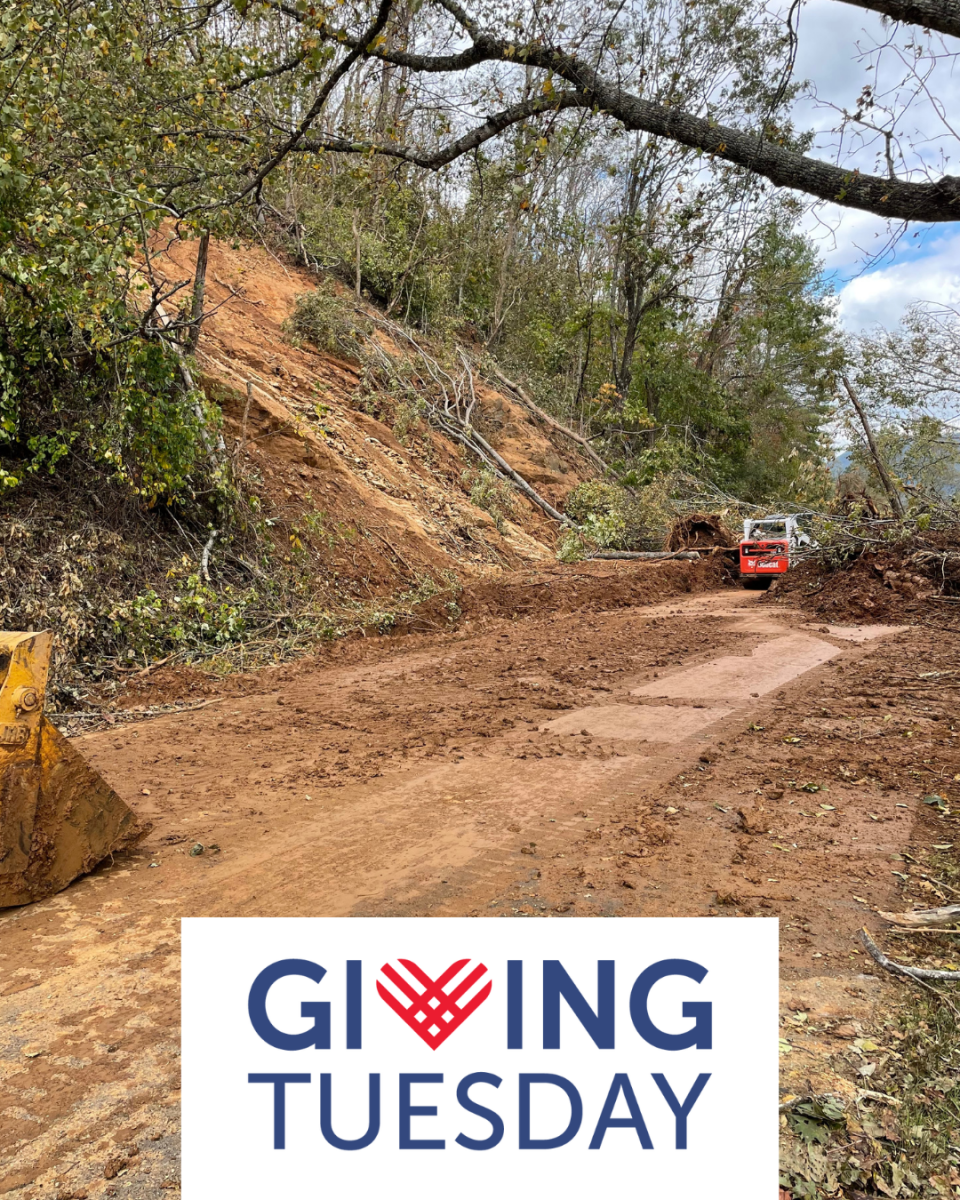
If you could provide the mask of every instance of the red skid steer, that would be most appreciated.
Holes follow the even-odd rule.
[[[768,588],[772,580],[786,573],[790,564],[791,555],[801,548],[812,544],[810,537],[801,530],[798,515],[773,515],[761,519],[749,518],[744,521],[744,534],[739,546],[739,563],[741,580],[745,588]]]

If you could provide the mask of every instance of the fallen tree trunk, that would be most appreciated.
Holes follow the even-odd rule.
[[[670,559],[699,560],[701,556],[698,551],[681,550],[683,551],[636,552],[628,551],[598,551],[587,555],[587,559],[626,560],[665,560]]]
[[[903,913],[896,913],[878,912],[879,917],[897,926],[908,928],[923,928],[944,926],[960,922],[960,903],[944,907]]]
[[[497,451],[472,427],[465,427],[464,431],[469,442],[476,444],[499,466],[501,470],[515,485],[549,516],[560,523],[570,527],[575,527],[575,523],[567,516],[561,513],[535,491],[519,473],[515,471]]]
[[[452,403],[438,373],[448,374],[418,344],[407,331],[392,321],[371,317],[374,322],[385,328],[393,335],[402,336],[423,360],[430,374],[444,395],[444,404],[442,408],[424,396],[433,422],[441,431],[471,450],[498,475],[510,481],[537,506],[556,522],[575,529],[575,523],[567,516],[556,509],[529,484],[477,431],[460,410],[459,401]],[[383,348],[371,340],[367,343],[391,376],[396,370],[389,356]],[[469,362],[464,358],[472,400],[465,411],[471,415],[476,402]],[[447,374],[448,381],[453,384],[452,378]]]
[[[900,518],[904,516],[903,506],[895,485],[891,479],[877,445],[869,419],[845,371],[841,378],[852,405],[861,423],[874,465],[895,517]]]
[[[592,449],[587,440],[548,414],[533,401],[519,385],[508,379],[494,364],[489,364],[489,369],[499,382],[515,394],[524,406],[539,419],[552,428],[577,444],[588,458],[604,473],[608,473],[611,469],[598,454]]]

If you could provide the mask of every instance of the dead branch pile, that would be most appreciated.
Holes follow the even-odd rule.
[[[808,524],[815,543],[796,554],[790,573],[775,587],[774,595],[785,595],[824,616],[860,619],[905,619],[922,608],[939,607],[946,616],[956,607],[960,616],[960,521],[948,510],[938,522],[929,512],[897,521],[858,517],[816,517]]]

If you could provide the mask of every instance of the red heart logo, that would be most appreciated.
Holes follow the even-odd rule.
[[[377,989],[381,997],[432,1050],[438,1048],[485,1000],[491,992],[492,982],[488,982],[462,1005],[458,1002],[488,970],[481,962],[449,991],[444,990],[471,960],[465,959],[455,961],[435,981],[411,960],[399,959],[400,963],[423,990],[419,991],[388,963],[380,969],[393,988],[388,988],[378,980]]]

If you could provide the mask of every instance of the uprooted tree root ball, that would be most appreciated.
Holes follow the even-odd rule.
[[[722,516],[712,513],[691,513],[678,518],[672,527],[665,548],[670,551],[735,547],[737,538],[727,525]]]

